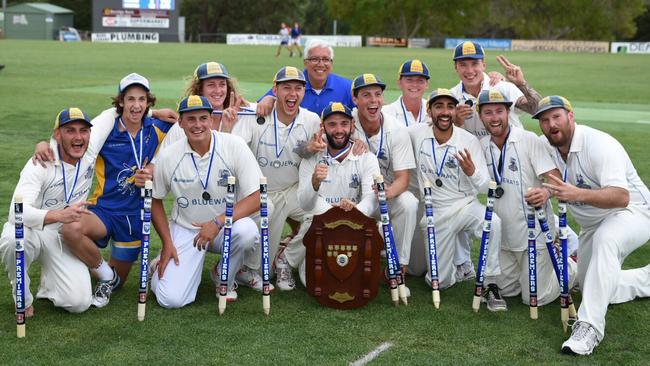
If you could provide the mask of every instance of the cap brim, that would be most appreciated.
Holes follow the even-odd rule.
[[[455,57],[454,56],[454,61],[462,59],[484,59],[484,55],[480,55],[474,54],[476,55],[463,55]]]
[[[501,104],[505,105],[509,108],[512,106],[513,102],[507,101],[488,101],[486,102],[478,103],[478,108],[480,109],[482,106],[490,104]]]
[[[448,98],[453,100],[458,104],[460,103],[458,99],[452,95],[442,94],[443,95],[438,95],[429,99],[427,102],[427,106],[429,106],[436,100],[440,98]]]
[[[211,74],[207,75],[204,75],[199,77],[199,80],[204,80],[212,78],[221,78],[230,79],[229,75],[223,74]]]
[[[141,83],[137,82],[133,82],[129,84],[128,84],[120,89],[120,92],[123,92],[130,87],[136,85],[141,87],[147,91],[148,92],[150,91],[149,87]]]
[[[352,115],[342,111],[333,111],[327,114],[323,115],[322,119],[324,120],[329,117],[335,114],[340,114],[344,115],[349,118],[353,118],[353,116]]]
[[[355,88],[352,90],[359,90],[366,87],[374,86],[378,86],[383,90],[385,90],[386,86],[384,83],[381,83],[377,82],[375,83],[371,83],[362,85]]]
[[[549,110],[557,108],[567,109],[562,106],[556,105],[548,105],[537,111],[531,118],[535,119],[539,119],[540,115],[545,112]]]
[[[59,128],[67,124],[75,122],[82,122],[86,124],[87,126],[92,127],[92,123],[90,121],[83,119],[73,119],[63,122],[59,122],[58,127]]]
[[[198,106],[194,107],[189,107],[182,110],[179,110],[178,113],[193,112],[191,111],[205,110],[210,112],[211,113],[213,112],[213,108],[211,108],[203,106]]]
[[[430,76],[422,73],[410,72],[403,72],[405,73],[400,73],[400,77],[407,76],[421,76],[427,79],[428,81],[430,78]]]
[[[304,84],[306,84],[306,80],[303,80],[298,78],[290,77],[291,78],[286,78],[275,80],[276,85],[278,83],[292,81],[296,81],[300,82]]]

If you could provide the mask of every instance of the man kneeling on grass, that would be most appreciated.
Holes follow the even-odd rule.
[[[205,251],[220,252],[223,241],[223,228],[228,176],[236,176],[236,192],[230,248],[230,269],[228,275],[227,301],[235,301],[237,297],[235,275],[241,269],[245,255],[253,250],[260,240],[256,223],[249,217],[259,209],[259,181],[261,174],[255,158],[242,139],[236,136],[211,130],[212,108],[205,97],[192,95],[183,99],[179,105],[180,125],[187,137],[170,145],[158,155],[154,175],[154,183],[152,207],[152,222],[162,241],[162,253],[152,262],[151,267],[155,271],[152,278],[151,287],[160,305],[166,308],[180,308],[194,301],[201,280]],[[175,199],[170,223],[169,225],[162,200],[171,191]]]

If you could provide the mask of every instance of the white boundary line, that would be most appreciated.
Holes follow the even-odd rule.
[[[393,346],[393,342],[384,342],[363,357],[349,364],[351,366],[363,366],[365,365],[377,357],[381,353],[386,351]]]

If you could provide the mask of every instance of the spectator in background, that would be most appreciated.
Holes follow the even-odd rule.
[[[334,52],[330,44],[323,40],[317,39],[311,39],[305,44],[304,61],[304,68],[303,72],[306,79],[305,96],[301,104],[302,107],[320,115],[323,109],[328,106],[331,102],[340,102],[351,109],[355,106],[352,101],[351,90],[352,82],[348,79],[332,73],[332,69],[334,56]],[[275,96],[271,89],[259,100],[257,107],[257,116],[265,116],[271,113],[275,100]]]
[[[287,26],[283,21],[281,24],[281,29],[280,27],[279,33],[281,37],[281,42],[277,49],[276,55],[275,56],[276,58],[280,56],[282,48],[286,48],[289,52],[291,57],[292,55],[293,57],[293,53],[289,44],[290,38],[291,40],[290,34],[292,30],[291,28]]]
[[[294,51],[298,51],[299,57],[302,57],[302,50],[300,46],[301,30],[300,24],[297,22],[295,22],[293,28],[291,28],[290,33],[290,38],[291,36],[290,43],[290,57],[293,57],[294,53]]]

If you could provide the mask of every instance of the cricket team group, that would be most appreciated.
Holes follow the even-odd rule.
[[[453,52],[453,66],[461,81],[451,89],[433,88],[429,95],[430,73],[424,61],[407,59],[397,70],[401,97],[388,105],[384,100],[385,82],[370,72],[349,80],[333,73],[334,51],[326,41],[311,39],[304,48],[304,71],[287,65],[276,72],[271,90],[256,103],[247,102],[237,90],[235,79],[220,62],[207,62],[197,67],[177,110],[154,108],[156,100],[147,78],[135,73],[123,77],[111,107],[93,119],[77,107],[63,109],[56,117],[50,141],[38,143],[34,157],[24,165],[14,196],[22,195],[26,268],[36,260],[42,265],[37,297],[51,300],[54,305],[74,313],[108,305],[111,293],[122,286],[140,252],[142,231],[141,188],[148,179],[153,181],[151,220],[163,244],[159,255],[150,261],[151,288],[160,307],[177,309],[195,301],[206,254],[222,252],[228,177],[236,177],[227,301],[237,301],[237,286],[248,286],[262,292],[260,236],[260,177],[268,179],[269,251],[277,290],[294,290],[294,275],[305,283],[305,248],[302,241],[314,217],[336,206],[379,219],[378,201],[373,177],[383,176],[401,270],[431,283],[424,208],[423,186],[431,185],[438,263],[437,278],[442,289],[477,276],[470,257],[472,239],[482,237],[486,207],[478,200],[492,180],[497,184],[482,298],[492,312],[508,309],[504,297],[520,296],[524,304],[529,302],[527,211],[532,207],[545,214],[551,235],[555,238],[558,226],[550,198],[566,202],[581,232],[568,232],[570,258],[567,262],[570,288],[583,294],[571,336],[562,346],[563,353],[589,355],[604,337],[607,305],[650,296],[650,267],[622,270],[625,257],[650,239],[650,195],[622,145],[610,135],[576,122],[571,102],[558,95],[542,97],[526,80],[521,69],[502,56],[496,57],[505,73],[486,73],[486,53],[478,43],[462,42]],[[548,233],[536,222],[534,230],[537,252],[537,303],[541,306],[557,300],[561,289],[552,261],[556,247],[547,246]],[[16,281],[13,204],[0,239],[0,252],[10,281]],[[518,117],[526,112],[539,121],[542,137],[524,129]],[[33,296],[26,276],[26,316],[34,316]],[[216,264],[209,272],[217,285],[221,267]],[[99,250],[110,245],[110,259],[106,261]],[[174,199],[170,215],[165,203],[166,196]],[[287,222],[292,233],[281,237]]]

